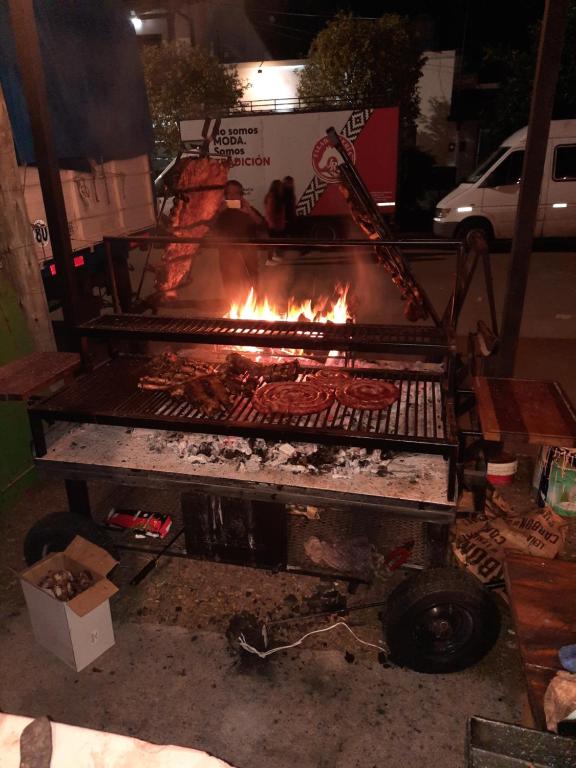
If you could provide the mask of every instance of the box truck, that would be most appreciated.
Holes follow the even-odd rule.
[[[518,200],[519,188],[528,129],[524,127],[507,138],[497,150],[469,176],[467,180],[438,202],[434,217],[434,233],[443,237],[463,237],[472,229],[483,229],[488,238],[507,239],[512,238]],[[534,233],[534,237],[576,237],[576,120],[551,121],[544,165],[540,197]]]
[[[55,151],[58,160],[75,267],[79,268],[78,282],[86,290],[86,303],[91,301],[93,282],[97,285],[104,279],[102,239],[104,235],[126,235],[154,227],[156,222],[155,202],[149,159],[154,142],[136,36],[125,6],[122,2],[62,4],[59,0],[45,0],[35,4],[35,14],[41,45],[42,62]],[[54,308],[60,300],[58,281],[53,279],[56,272],[40,183],[30,119],[22,83],[8,3],[0,1],[0,80],[11,125],[29,222],[49,301]]]
[[[376,202],[388,215],[395,212],[398,145],[398,108],[375,108],[356,110],[328,110],[284,113],[236,115],[222,118],[209,146],[209,153],[231,157],[230,178],[242,182],[247,200],[258,210],[263,211],[264,198],[273,180],[290,176],[294,178],[298,215],[307,221],[306,231],[315,236],[335,236],[345,216],[349,220],[348,208],[338,189],[338,154],[328,141],[326,134],[327,128],[334,127],[357,166]],[[181,121],[180,128],[183,144],[200,142],[207,121],[198,119]]]

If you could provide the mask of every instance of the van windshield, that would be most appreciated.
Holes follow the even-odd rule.
[[[466,180],[466,183],[476,183],[502,155],[506,153],[510,148],[506,146],[500,146],[469,175]]]

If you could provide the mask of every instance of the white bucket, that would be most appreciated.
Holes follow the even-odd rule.
[[[508,485],[512,483],[517,470],[517,459],[510,460],[508,456],[503,461],[489,461],[487,464],[487,480],[493,485]]]

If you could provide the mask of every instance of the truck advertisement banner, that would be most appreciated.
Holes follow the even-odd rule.
[[[273,180],[293,176],[295,184],[298,215],[326,216],[347,214],[347,207],[337,187],[339,179],[338,174],[339,154],[329,143],[326,132],[331,126],[336,129],[376,202],[388,213],[394,212],[396,188],[398,144],[398,108],[371,109],[237,116],[222,119],[218,133],[213,137],[210,147],[211,153],[230,157],[232,162],[229,178],[239,180],[244,187],[247,200],[258,209],[262,210],[265,196]],[[201,141],[205,120],[185,120],[180,123],[182,141]]]

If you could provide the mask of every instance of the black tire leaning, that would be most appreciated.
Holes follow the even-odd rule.
[[[24,556],[28,566],[33,564],[52,552],[64,551],[77,534],[108,551],[115,559],[119,559],[117,551],[112,541],[105,531],[101,530],[91,519],[69,512],[61,511],[48,514],[35,523],[29,530],[25,538],[23,546]]]

